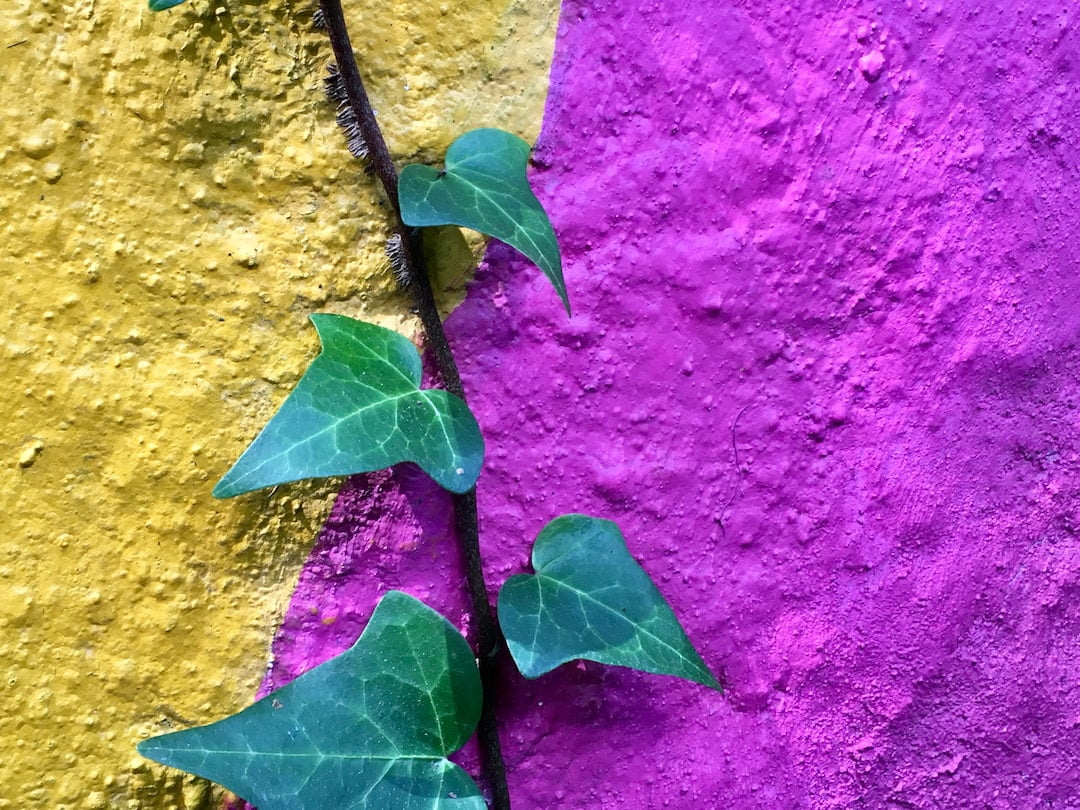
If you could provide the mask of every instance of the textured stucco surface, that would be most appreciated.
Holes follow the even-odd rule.
[[[728,688],[726,699],[689,684],[599,666],[568,667],[534,684],[506,672],[504,736],[516,808],[896,808],[1077,809],[1078,725],[1080,350],[1080,45],[1074,4],[1061,0],[1033,3],[608,2],[569,0],[563,6],[550,95],[533,180],[562,240],[575,317],[568,322],[541,274],[504,248],[494,247],[449,327],[490,450],[479,490],[484,549],[493,583],[524,568],[535,532],[560,512],[583,511],[616,520]],[[402,586],[464,624],[462,595],[430,581],[456,568],[444,498],[411,472],[401,471],[354,483],[343,493],[304,573],[275,648],[274,686],[351,643],[381,590]]]
[[[319,85],[330,47],[310,26],[310,4],[194,2],[164,14],[151,15],[142,0],[18,1],[0,18],[0,232],[4,328],[0,348],[4,532],[0,542],[0,667],[4,709],[0,718],[0,808],[202,807],[213,803],[204,786],[170,775],[135,756],[134,743],[151,733],[235,710],[249,701],[263,672],[270,640],[338,482],[284,488],[228,502],[212,502],[210,488],[287,393],[317,348],[310,311],[344,311],[413,333],[407,298],[393,289],[382,253],[383,217],[374,186],[347,154]],[[464,128],[493,124],[535,139],[544,101],[556,16],[554,4],[394,2],[346,3],[367,74],[393,150],[403,160],[434,157]],[[460,294],[462,262],[474,248],[453,234],[444,244],[447,303]]]

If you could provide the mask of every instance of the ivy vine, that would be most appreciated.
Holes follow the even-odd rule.
[[[475,491],[485,447],[444,332],[422,257],[423,228],[450,224],[472,229],[516,247],[546,275],[570,315],[570,306],[556,235],[526,176],[530,147],[524,140],[495,128],[463,133],[449,148],[442,169],[412,164],[398,173],[368,101],[339,0],[321,0],[316,22],[327,31],[335,56],[325,84],[352,153],[368,161],[395,214],[388,247],[395,275],[411,292],[445,389],[420,389],[422,361],[414,346],[398,333],[340,315],[311,314],[323,348],[276,414],[214,488],[215,497],[228,497],[298,479],[349,475],[413,461],[453,496],[456,538],[463,551],[475,636],[471,644],[443,617],[411,596],[392,590],[381,599],[355,645],[235,715],[211,724],[146,739],[137,748],[143,756],[220,783],[264,810],[480,810],[488,806],[474,778],[447,758],[477,732],[483,757],[485,780],[494,810],[509,810],[510,804],[492,697],[498,657],[508,652],[524,677],[536,678],[571,660],[583,659],[686,679],[720,691],[721,687],[614,523],[585,515],[565,515],[552,521],[536,539],[532,552],[533,573],[510,576],[499,593],[496,624],[480,559]],[[170,8],[183,0],[149,0],[152,11]]]

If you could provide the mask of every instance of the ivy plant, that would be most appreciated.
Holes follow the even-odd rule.
[[[299,479],[369,472],[407,461],[416,463],[441,486],[458,494],[474,487],[483,460],[483,439],[473,414],[461,399],[441,389],[420,390],[422,368],[420,356],[412,343],[394,331],[339,315],[315,314],[310,316],[324,347],[274,417],[212,491],[219,499]]]
[[[379,601],[362,635],[351,648],[237,714],[210,725],[163,735],[140,743],[142,755],[215,781],[267,810],[295,810],[299,808],[349,808],[355,810],[382,810],[394,808],[482,810],[486,806],[474,781],[446,757],[463,746],[474,731],[480,714],[481,690],[479,675],[470,646],[446,619],[411,596],[392,590]]]
[[[321,0],[316,23],[327,31],[335,57],[324,83],[352,155],[368,162],[388,200],[395,219],[386,246],[395,275],[411,292],[444,389],[421,389],[422,360],[412,343],[397,333],[341,315],[311,314],[323,348],[274,416],[212,491],[221,499],[304,478],[351,475],[412,461],[451,494],[472,607],[473,646],[442,616],[405,593],[389,592],[377,605],[356,645],[235,715],[208,725],[150,738],[138,746],[144,756],[218,782],[265,810],[480,810],[487,805],[475,781],[447,758],[476,733],[484,756],[485,780],[494,810],[509,810],[510,804],[492,700],[499,658],[508,651],[523,676],[533,679],[578,658],[685,679],[719,691],[720,684],[694,648],[672,610],[644,569],[634,560],[616,524],[583,514],[558,516],[540,533],[532,550],[533,573],[510,576],[499,593],[496,624],[479,552],[475,489],[483,461],[484,439],[468,405],[422,260],[423,228],[450,224],[473,229],[517,248],[548,277],[569,315],[569,302],[555,230],[526,179],[530,145],[513,134],[489,128],[464,133],[450,145],[443,168],[407,165],[399,175],[369,103],[338,0]],[[149,0],[153,11],[171,7],[182,0]]]
[[[574,513],[556,518],[543,529],[532,548],[533,575],[514,575],[502,586],[498,601],[499,620],[512,656],[523,676],[534,679],[571,660],[582,659],[675,676],[719,689],[718,682],[697,654],[670,607],[645,571],[633,558],[616,523]]]
[[[527,181],[526,171],[531,148],[525,140],[501,130],[487,128],[469,131],[458,138],[448,147],[443,170],[417,164],[406,166],[399,177],[402,218],[406,225],[420,227],[446,225],[457,225],[481,232],[513,246],[535,263],[550,280],[569,314],[570,306],[562,271],[561,256],[553,227]]]

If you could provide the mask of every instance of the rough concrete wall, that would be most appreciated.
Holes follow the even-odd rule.
[[[562,511],[583,511],[617,520],[729,690],[725,699],[693,685],[600,666],[569,667],[531,684],[507,670],[503,721],[515,808],[975,808],[1077,808],[1078,699],[1080,428],[1080,246],[1080,41],[1071,2],[868,3],[569,0],[564,4],[549,102],[533,180],[561,235],[575,317],[567,323],[546,280],[508,250],[495,247],[449,326],[489,448],[479,491],[484,550],[493,582],[524,568],[535,532]],[[355,482],[341,497],[304,573],[276,647],[273,686],[351,643],[381,590],[403,586],[462,622],[462,596],[431,579],[456,572],[444,497],[407,470]]]
[[[135,742],[156,730],[234,711],[249,702],[265,666],[268,646],[304,557],[329,508],[333,483],[292,487],[224,503],[212,502],[209,490],[290,389],[318,346],[305,317],[312,311],[340,311],[413,332],[407,301],[389,282],[381,243],[386,230],[374,185],[348,155],[319,88],[330,47],[310,26],[311,3],[192,3],[162,15],[149,14],[143,0],[80,0],[70,4],[18,1],[0,17],[0,203],[4,317],[0,406],[5,422],[0,480],[5,524],[0,544],[0,667],[5,699],[0,721],[0,808],[203,807],[214,803],[204,785],[168,776],[134,755]],[[535,138],[543,104],[557,12],[552,3],[373,1],[347,4],[376,105],[388,121],[390,146],[401,159],[433,159],[462,129],[493,124]],[[461,269],[471,250],[459,236],[443,241],[443,286],[460,299]]]

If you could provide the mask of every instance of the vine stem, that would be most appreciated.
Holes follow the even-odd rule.
[[[382,185],[394,214],[394,231],[401,236],[403,262],[428,345],[432,348],[446,390],[464,400],[465,394],[458,368],[446,335],[423,260],[421,230],[407,227],[402,220],[398,192],[398,175],[367,95],[352,48],[340,0],[319,0],[348,103],[354,114],[369,153],[370,167]],[[479,544],[479,526],[475,488],[466,493],[453,496],[455,532],[462,552],[476,635],[479,669],[483,691],[483,701],[477,733],[494,810],[510,810],[510,800],[494,708],[498,676],[498,656],[501,646],[501,639],[488,596]]]

